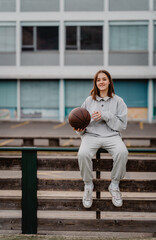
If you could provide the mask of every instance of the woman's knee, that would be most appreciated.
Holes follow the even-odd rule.
[[[128,156],[128,151],[126,147],[121,150],[121,154],[127,158]]]
[[[128,156],[128,151],[126,147],[122,148],[119,148],[116,152],[116,153],[124,162],[126,160],[127,162]]]
[[[79,149],[78,154],[78,159],[82,159],[86,158],[91,157],[90,154],[90,152],[88,151],[85,150],[87,149]]]

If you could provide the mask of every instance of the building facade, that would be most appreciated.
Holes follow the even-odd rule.
[[[153,122],[156,118],[156,0],[46,0],[0,0],[0,120],[6,120],[43,119],[64,121],[67,117],[72,108],[76,107],[81,105],[90,92],[94,75],[100,69],[105,69],[111,73],[114,82],[116,94],[122,96],[128,107],[128,119],[132,120]]]

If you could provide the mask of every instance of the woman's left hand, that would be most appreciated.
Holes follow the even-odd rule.
[[[101,112],[99,110],[98,112],[94,112],[92,115],[92,118],[96,121],[102,120],[101,119]]]

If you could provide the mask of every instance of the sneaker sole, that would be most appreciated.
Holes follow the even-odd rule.
[[[115,207],[120,207],[124,204],[122,202],[119,206],[119,204],[117,205],[113,200],[113,196],[111,192],[109,186],[108,189],[112,197],[112,202]]]
[[[84,208],[91,208],[93,202],[93,200],[91,204],[86,206],[83,200],[82,201]]]

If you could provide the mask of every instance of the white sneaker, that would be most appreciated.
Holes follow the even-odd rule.
[[[86,208],[90,208],[91,207],[93,202],[92,195],[93,190],[94,186],[93,184],[91,185],[85,185],[84,190],[84,194],[82,202],[83,202],[83,206]]]
[[[119,187],[117,188],[112,188],[111,183],[108,188],[109,191],[112,196],[112,203],[115,205],[113,206],[120,207],[124,204],[123,203],[122,198]]]

